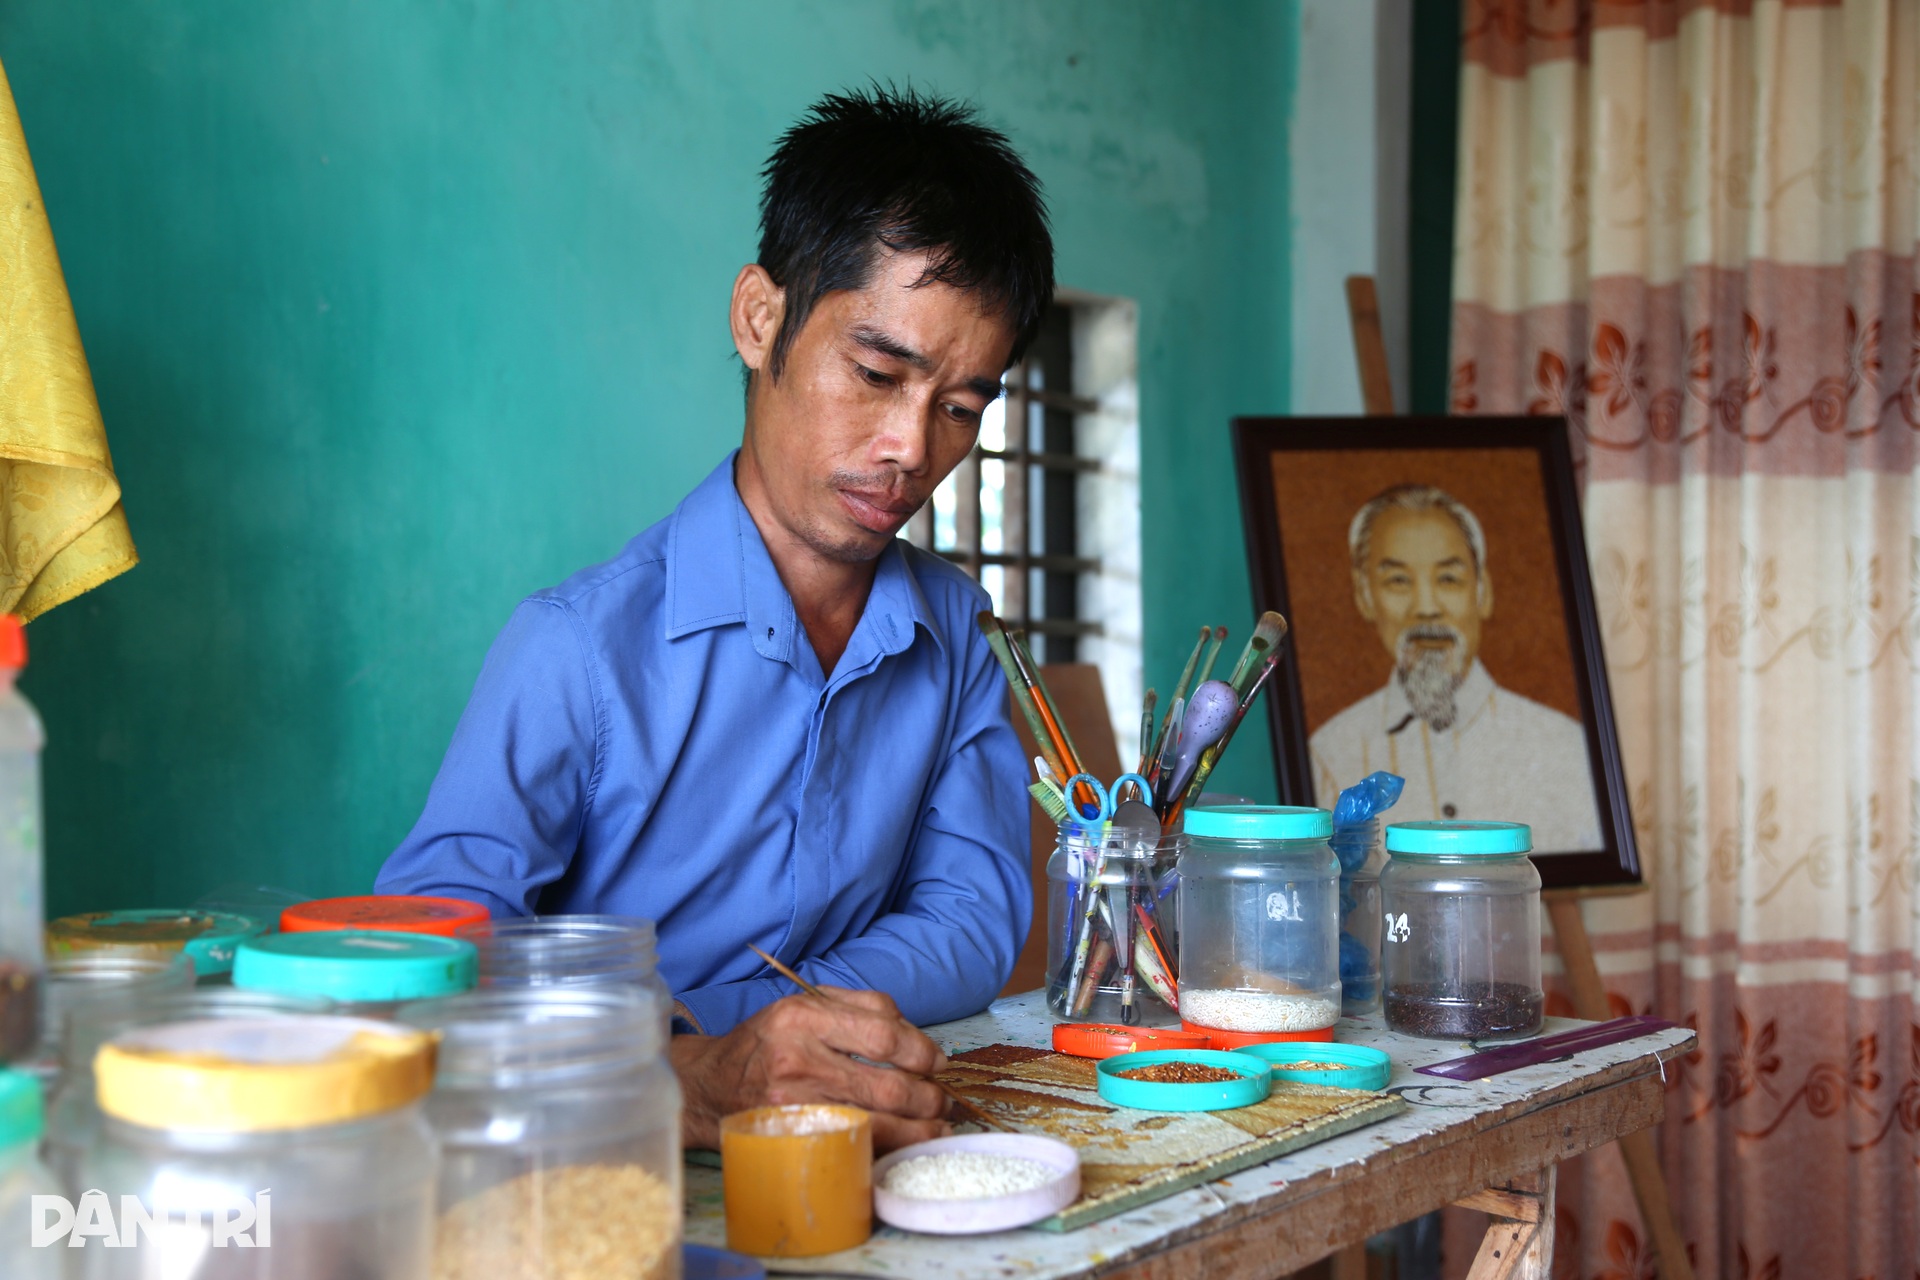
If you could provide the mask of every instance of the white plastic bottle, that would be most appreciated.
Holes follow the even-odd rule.
[[[40,755],[45,735],[39,716],[15,685],[26,664],[27,649],[23,624],[14,615],[0,615],[0,1064],[20,1059],[32,1053],[39,1040],[40,1009],[44,994],[43,920],[44,908]]]
[[[33,1226],[41,1217],[33,1203],[33,1197],[60,1195],[60,1188],[36,1155],[42,1129],[42,1098],[38,1080],[24,1073],[0,1068],[0,1275],[9,1280],[59,1280],[65,1273],[66,1256],[65,1239],[34,1245]],[[50,1212],[48,1226],[57,1226],[59,1214]]]

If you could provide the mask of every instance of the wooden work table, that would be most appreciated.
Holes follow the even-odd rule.
[[[1553,1168],[1558,1162],[1653,1125],[1664,1113],[1663,1063],[1694,1048],[1694,1034],[1679,1028],[1472,1083],[1415,1074],[1413,1068],[1468,1053],[1468,1046],[1389,1034],[1377,1016],[1341,1021],[1338,1039],[1380,1047],[1395,1059],[1391,1088],[1411,1105],[1396,1116],[1076,1231],[1057,1233],[1028,1230],[973,1237],[918,1237],[882,1227],[862,1248],[823,1258],[778,1261],[773,1273],[967,1280],[994,1278],[1135,1277],[1145,1280],[1272,1280],[1428,1211],[1461,1201],[1497,1214],[1474,1277],[1546,1277],[1551,1250]],[[1052,1025],[1039,992],[1002,999],[978,1016],[927,1029],[950,1054],[993,1043],[1049,1046]],[[724,1244],[719,1171],[688,1166],[687,1235],[696,1243]],[[1549,1032],[1585,1024],[1550,1018]]]

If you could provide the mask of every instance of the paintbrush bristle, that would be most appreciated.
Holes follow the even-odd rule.
[[[1215,628],[1212,640],[1209,644],[1202,666],[1198,674],[1197,684],[1204,684],[1210,677],[1229,629],[1222,625]]]
[[[1173,710],[1182,704],[1190,688],[1194,674],[1212,632],[1210,627],[1203,625],[1200,629],[1196,643],[1183,669],[1169,704],[1169,713],[1162,721],[1149,749],[1142,754],[1150,761],[1158,759],[1169,733],[1173,727]]]
[[[1236,664],[1228,682],[1238,694],[1243,694],[1254,675],[1260,658],[1275,649],[1286,634],[1287,624],[1283,616],[1274,610],[1262,614],[1254,632]]]
[[[1028,791],[1040,805],[1049,818],[1059,825],[1071,821],[1073,816],[1062,793],[1055,787],[1043,782],[1037,782],[1029,785]]]

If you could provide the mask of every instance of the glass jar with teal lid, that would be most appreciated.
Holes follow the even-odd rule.
[[[1541,961],[1540,877],[1530,858],[1531,832],[1524,823],[1437,821],[1392,824],[1385,829],[1389,862],[1381,877],[1383,922],[1382,965],[1385,1019],[1389,1028],[1406,1034],[1448,1040],[1493,1040],[1526,1037],[1540,1032],[1544,1019]]]
[[[241,989],[323,997],[335,1002],[335,1012],[345,1015],[389,1018],[402,1003],[457,994],[474,988],[478,977],[478,955],[473,943],[460,939],[426,934],[350,930],[279,934],[246,940],[239,948],[234,961],[233,985]]]
[[[42,1133],[43,1113],[41,1086],[36,1078],[24,1072],[0,1069],[0,1275],[9,1280],[58,1280],[67,1274],[67,1248],[34,1245],[32,1226],[42,1219],[34,1204],[36,1197],[62,1195],[62,1189],[38,1158],[37,1150]]]
[[[1237,805],[1193,808],[1185,815],[1186,846],[1179,859],[1179,1008],[1183,1026],[1208,1034],[1215,1049],[1286,1040],[1329,1040],[1340,1013],[1341,990],[1338,965],[1339,865],[1331,846],[1332,814],[1324,809],[1282,806]]]
[[[86,913],[50,921],[45,932],[48,955],[57,957],[95,953],[169,954],[184,953],[193,963],[196,980],[203,985],[224,983],[228,978],[239,942],[265,932],[266,921],[254,917],[194,909],[147,908]]]

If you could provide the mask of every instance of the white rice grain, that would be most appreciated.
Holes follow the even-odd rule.
[[[1316,1030],[1334,1025],[1339,1017],[1339,1003],[1318,997],[1225,989],[1197,990],[1182,988],[1179,998],[1179,1011],[1183,1020],[1200,1026],[1235,1032],[1291,1032]]]
[[[884,1190],[904,1198],[923,1200],[951,1200],[976,1199],[1011,1195],[1040,1188],[1060,1176],[1060,1171],[1033,1159],[962,1151],[931,1154],[907,1159],[887,1169],[880,1182]]]

